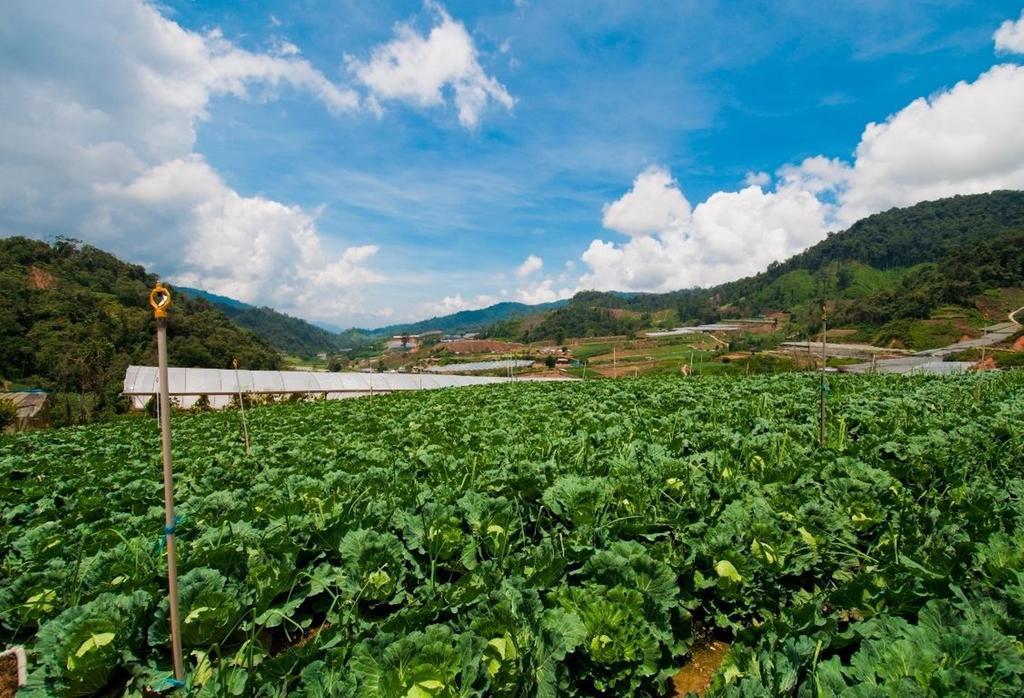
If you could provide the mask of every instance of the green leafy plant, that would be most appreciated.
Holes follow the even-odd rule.
[[[184,574],[179,581],[179,589],[182,637],[182,645],[189,647],[202,647],[222,643],[235,628],[242,614],[242,608],[239,589],[219,572],[209,568],[196,568]],[[155,646],[167,644],[169,631],[168,602],[165,597],[159,605],[148,633],[149,643]]]
[[[42,658],[38,671],[34,676],[33,686],[65,696],[82,696],[91,695],[105,686],[114,670],[137,658],[136,654],[143,644],[142,621],[150,602],[149,594],[140,591],[130,595],[102,594],[89,603],[68,609],[39,629],[37,649]]]
[[[729,641],[732,649],[714,678],[709,695],[1020,695],[1024,690],[1018,641],[1024,634],[1024,372],[933,377],[837,376],[831,378],[826,442],[817,444],[818,380],[800,374],[511,385],[262,407],[250,413],[251,451],[238,438],[236,413],[174,414],[174,436],[182,624],[189,665],[189,690],[198,695],[554,696],[665,695],[667,679],[710,637]],[[0,442],[0,640],[28,647],[36,695],[158,690],[170,675],[158,436],[148,420],[125,420],[86,428],[19,434]]]
[[[398,603],[405,595],[404,583],[407,572],[407,564],[405,550],[398,538],[392,534],[363,529],[348,532],[341,542],[340,549],[343,566],[349,577],[349,589],[357,599],[373,603]]]

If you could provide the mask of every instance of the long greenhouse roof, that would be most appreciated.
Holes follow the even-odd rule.
[[[267,371],[170,367],[168,371],[169,395],[234,395],[240,392],[266,394],[312,393],[379,392],[444,388],[504,382],[508,378],[446,375],[340,372],[284,371]],[[124,381],[123,395],[156,395],[159,391],[158,368],[150,366],[128,366]]]

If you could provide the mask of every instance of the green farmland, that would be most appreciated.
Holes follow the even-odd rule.
[[[23,695],[148,695],[151,689],[205,696],[666,696],[670,677],[704,644],[714,639],[731,645],[711,684],[710,694],[731,696],[1022,695],[1024,685],[1024,372],[952,377],[851,376],[831,378],[827,441],[817,445],[818,376],[796,374],[503,385],[251,409],[252,451],[245,455],[236,412],[173,415],[182,617],[188,676],[184,688],[169,686],[159,435],[155,421],[137,418],[0,439],[0,640],[26,645],[31,677]]]

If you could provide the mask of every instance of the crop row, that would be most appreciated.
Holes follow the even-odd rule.
[[[860,376],[831,379],[828,443],[817,445],[817,381],[807,375],[503,385],[251,410],[252,453],[245,455],[236,412],[173,416],[183,634],[189,665],[187,689],[201,695],[526,696],[665,695],[667,678],[709,637],[733,643],[711,690],[726,695],[948,695],[1019,695],[1024,689],[1024,517],[1024,372],[947,378]],[[142,694],[144,688],[170,689],[158,430],[152,419],[129,419],[109,424],[23,435],[0,441],[0,640],[27,643],[33,665],[28,695]]]

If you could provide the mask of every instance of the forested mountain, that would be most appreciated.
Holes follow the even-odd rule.
[[[321,352],[336,353],[346,350],[363,348],[395,335],[435,331],[450,333],[462,333],[480,330],[492,324],[512,320],[562,307],[569,301],[564,300],[535,305],[512,302],[502,302],[482,309],[462,311],[411,323],[396,324],[374,329],[351,328],[337,333],[331,332],[301,319],[292,317],[267,307],[258,307],[230,298],[199,289],[185,287],[180,290],[193,297],[205,299],[217,307],[237,324],[252,331],[277,349],[289,355],[308,358]]]
[[[237,300],[198,289],[185,287],[178,290],[194,298],[203,298],[213,304],[237,324],[249,330],[280,351],[293,356],[308,358],[322,352],[330,354],[364,344],[373,339],[367,332],[360,330],[348,331],[342,334],[330,332],[307,321],[284,314],[267,307],[257,307]]]
[[[771,311],[788,311],[808,330],[816,326],[821,302],[827,302],[839,321],[877,327],[901,318],[921,318],[942,305],[970,305],[971,297],[991,288],[1024,285],[1021,269],[1024,248],[1024,191],[1000,191],[987,194],[957,196],[872,215],[781,263],[775,263],[757,275],[705,289],[687,289],[663,294],[598,292],[579,292],[564,308],[528,322],[496,324],[487,330],[490,335],[532,340],[572,335],[581,328],[593,336],[628,332],[637,317],[611,310],[639,313],[671,310],[680,324],[759,315]]]
[[[128,264],[101,250],[65,238],[52,244],[20,237],[0,239],[0,377],[14,383],[44,388],[57,393],[52,410],[57,423],[79,421],[117,411],[124,403],[119,398],[125,369],[130,363],[152,364],[156,363],[155,328],[147,293],[158,278],[139,266]],[[171,365],[199,367],[229,367],[233,357],[245,368],[274,369],[283,365],[278,352],[254,334],[233,324],[223,313],[208,302],[176,293],[168,327],[168,352]]]
[[[390,325],[378,329],[365,331],[382,337],[408,333],[416,333],[433,330],[437,330],[453,334],[479,330],[492,324],[560,308],[566,304],[568,300],[561,300],[533,305],[516,302],[502,302],[480,309],[462,311],[447,315],[434,317],[429,319],[412,323]]]

